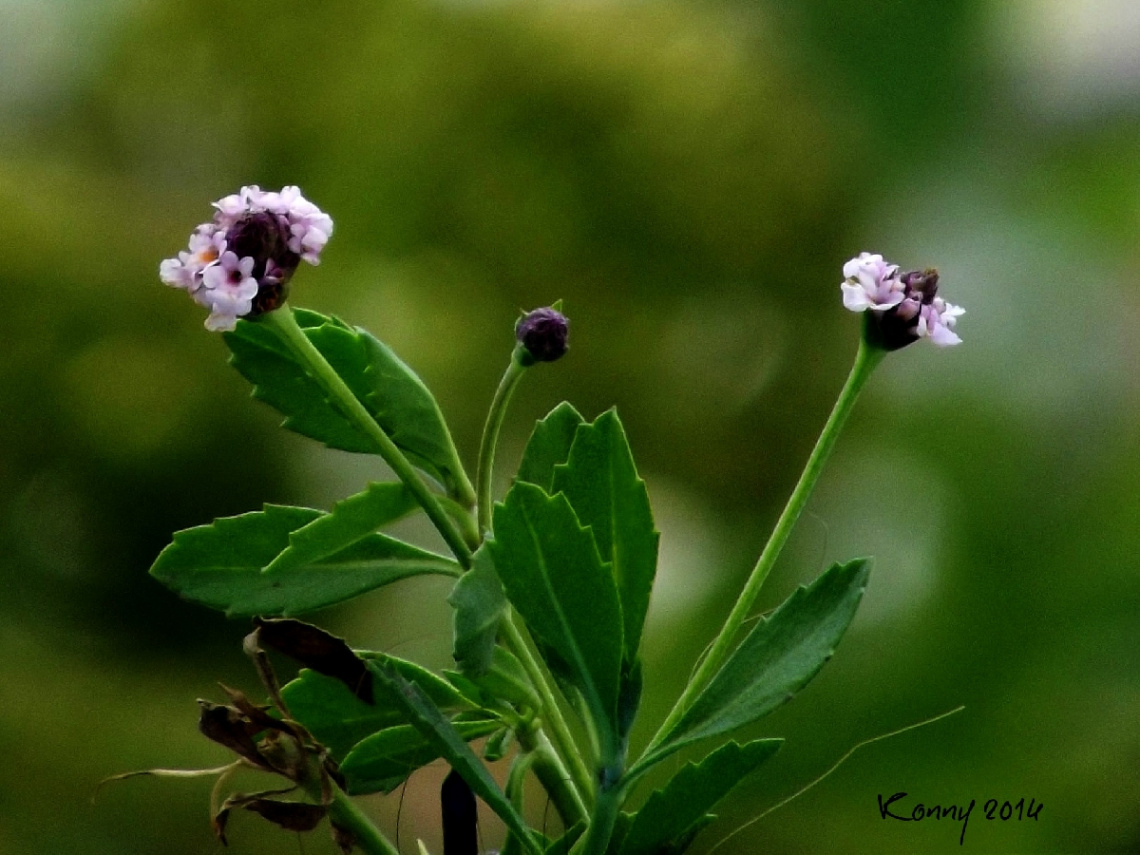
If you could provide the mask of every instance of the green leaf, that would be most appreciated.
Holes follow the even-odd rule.
[[[509,727],[500,727],[487,741],[484,746],[483,757],[487,762],[497,762],[506,756],[514,740],[514,731]]]
[[[490,553],[484,544],[473,556],[472,568],[458,579],[447,600],[455,611],[453,622],[453,658],[462,672],[470,677],[484,674],[491,666],[498,630],[508,605]]]
[[[628,833],[633,821],[633,815],[624,811],[619,813],[616,819],[610,841],[606,849],[606,855],[620,855],[621,849],[625,838]]]
[[[352,747],[366,737],[382,729],[406,723],[402,708],[392,700],[388,691],[372,677],[374,703],[369,705],[340,680],[305,668],[291,681],[282,688],[282,696],[293,719],[301,723],[316,739],[330,750],[335,759],[342,759]],[[363,660],[382,659],[388,662],[408,680],[419,685],[438,707],[452,713],[471,710],[475,705],[447,682],[427,669],[415,663],[385,654],[357,650],[357,656]]]
[[[492,699],[509,702],[519,708],[537,710],[541,708],[541,702],[519,660],[505,648],[496,646],[493,651],[492,666],[482,675],[453,674],[445,672],[452,683],[460,687],[462,682],[467,681],[477,689],[480,695],[485,695]]]
[[[393,442],[407,454],[410,460],[436,476],[454,498],[466,498],[458,485],[467,483],[459,457],[437,402],[415,372],[397,357],[393,351],[365,330],[356,328],[354,338],[362,346],[366,369],[358,378],[351,374],[360,365],[355,360],[341,367],[333,365],[374,416]],[[313,343],[321,349],[323,337],[328,337],[331,348],[334,338],[344,340],[345,334],[330,327],[323,327]]]
[[[398,725],[375,732],[356,745],[345,758],[339,770],[345,777],[347,792],[351,795],[364,795],[377,792],[388,793],[395,789],[414,771],[436,760],[441,756],[437,746],[427,740],[413,725]],[[496,719],[475,721],[459,721],[451,723],[462,739],[468,741],[489,735],[502,727]]]
[[[391,691],[392,695],[403,708],[408,719],[454,770],[460,774],[475,794],[503,820],[509,830],[516,835],[532,855],[541,855],[542,851],[525,822],[511,804],[485,766],[468,745],[464,737],[418,686],[408,681],[387,663],[375,661],[368,664],[374,673]]]
[[[231,352],[230,364],[253,385],[252,396],[276,409],[285,416],[283,427],[317,440],[333,448],[359,453],[375,453],[374,441],[357,429],[343,412],[329,401],[323,388],[298,362],[286,344],[268,327],[251,321],[239,320],[234,331],[225,333],[224,339]],[[294,314],[300,325],[308,332],[330,321],[315,313],[294,310]]]
[[[578,427],[585,420],[569,402],[562,402],[543,419],[537,422],[525,449],[517,478],[540,487],[549,494],[553,492],[554,467],[567,460]]]
[[[364,491],[336,503],[330,512],[315,519],[310,523],[290,533],[288,546],[264,569],[270,573],[306,566],[335,554],[361,540],[381,527],[406,515],[418,507],[415,498],[402,483],[373,483]]]
[[[564,492],[583,526],[590,527],[603,561],[610,563],[621,603],[624,625],[625,653],[627,661],[633,662],[636,658],[656,569],[659,535],[656,530],[645,484],[638,476],[625,433],[615,410],[610,409],[592,423],[578,425],[567,462],[554,467],[553,492]]]
[[[662,849],[660,855],[678,855],[685,852],[689,849],[699,832],[712,823],[717,817],[713,814],[705,814],[672,842],[669,846]]]
[[[587,826],[584,821],[580,821],[570,828],[560,837],[549,845],[544,851],[544,855],[568,855],[575,844],[585,831]]]
[[[229,616],[298,614],[329,606],[406,577],[424,574],[458,575],[460,568],[452,560],[379,534],[368,535],[348,548],[311,564],[265,575],[260,571],[289,545],[289,535],[325,515],[319,510],[266,504],[262,511],[218,519],[210,524],[177,532],[152,566],[150,574],[187,600],[224,611]]]
[[[756,768],[776,753],[784,740],[764,739],[750,742],[743,746],[731,741],[704,758],[699,764],[690,762],[677,773],[665,787],[654,792],[635,817],[621,849],[621,855],[671,855],[682,852],[695,834],[689,833],[693,826],[703,823],[708,812],[742,780]]]
[[[618,727],[619,733],[623,739],[627,737],[633,725],[640,702],[643,688],[643,672],[641,663],[638,659],[631,667],[623,661],[619,696],[618,715]]]
[[[622,621],[616,588],[608,566],[601,560],[591,533],[581,525],[564,495],[549,496],[538,487],[520,480],[510,489],[505,501],[494,508],[494,539],[486,543],[508,597],[537,638],[552,649],[582,696],[600,733],[605,751],[616,751],[619,742],[617,716],[622,650]]]
[[[678,722],[654,756],[658,759],[684,745],[705,738],[725,733],[755,721],[791,698],[813,678],[831,656],[853,618],[866,586],[869,573],[869,559],[856,559],[846,564],[833,566],[807,587],[802,586],[768,617],[757,624]]]
[[[411,461],[445,486],[449,494],[463,501],[470,500],[470,488],[438,405],[420,378],[385,345],[368,332],[310,311],[294,311],[294,316],[312,342],[392,440]],[[253,394],[285,415],[284,427],[339,449],[365,453],[377,453],[373,440],[357,429],[342,410],[328,399],[324,389],[269,327],[245,320],[224,337],[232,353],[231,364],[254,385]]]
[[[385,705],[368,704],[355,695],[342,681],[303,668],[297,677],[282,688],[282,697],[289,709],[291,717],[301,724],[322,744],[327,747],[336,761],[342,760],[358,742],[377,731],[403,722],[402,711]]]

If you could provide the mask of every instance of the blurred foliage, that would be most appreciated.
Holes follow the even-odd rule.
[[[10,784],[0,793],[0,852],[212,852],[204,782],[128,781],[89,798],[101,777],[143,766],[216,765],[224,758],[194,731],[194,697],[216,695],[212,680],[256,688],[238,645],[247,625],[180,603],[144,574],[173,531],[273,501],[328,505],[377,475],[366,461],[316,449],[284,433],[225,363],[222,341],[201,330],[202,311],[157,282],[157,262],[178,250],[212,201],[246,183],[297,184],[338,222],[323,265],[295,279],[294,301],[370,327],[434,388],[470,464],[487,402],[509,353],[516,311],[563,298],[572,322],[571,356],[534,374],[515,400],[502,461],[510,466],[533,419],[565,397],[589,416],[618,403],[663,530],[661,582],[646,625],[648,694],[636,740],[661,717],[753,560],[825,416],[855,347],[856,325],[838,302],[839,265],[863,248],[910,266],[940,265],[949,298],[968,307],[958,350],[898,353],[872,383],[766,597],[769,606],[830,562],[868,553],[880,556],[854,630],[818,681],[755,735],[787,735],[787,748],[741,791],[696,851],[819,773],[855,742],[965,703],[962,715],[861,751],[834,776],[727,846],[735,852],[1134,851],[1140,847],[1140,583],[1136,251],[1140,211],[1140,84],[1098,106],[1095,86],[1077,111],[1055,106],[1020,56],[1069,56],[1051,42],[1011,48],[1046,31],[1017,25],[1057,3],[968,2],[646,3],[198,2],[15,3],[0,43],[0,240],[5,308],[0,322],[0,638],[4,643],[0,752]],[[410,583],[322,617],[354,642],[446,664],[449,622],[441,585]],[[927,803],[979,800],[963,846],[946,823],[883,823],[875,797],[905,790]],[[401,817],[401,845],[437,840],[438,769],[412,778]],[[233,852],[297,852],[296,839],[240,816],[230,833]],[[986,822],[981,802],[1025,796],[1046,804],[1038,822]],[[367,802],[393,828],[398,796]],[[333,851],[315,835],[305,852]]]

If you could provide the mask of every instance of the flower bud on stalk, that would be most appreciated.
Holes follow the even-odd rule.
[[[289,281],[302,260],[315,265],[334,227],[331,218],[302,196],[297,186],[287,186],[278,193],[262,191],[255,184],[213,203],[216,211],[213,221],[198,226],[190,238],[188,250],[160,263],[160,278],[168,285],[187,290],[196,301],[212,311],[204,325],[213,331],[234,329],[237,317],[253,317],[279,308],[286,300]]]
[[[934,268],[900,274],[898,266],[886,262],[881,255],[864,252],[844,265],[845,280],[841,285],[845,307],[854,312],[868,312],[865,334],[870,343],[884,350],[893,351],[906,346],[921,338],[929,338],[935,345],[948,346],[959,344],[962,340],[954,331],[958,317],[965,313],[964,308],[948,303],[938,296],[939,274]]]
[[[568,319],[554,308],[544,307],[532,311],[520,318],[516,325],[516,337],[522,348],[519,358],[524,367],[539,362],[553,362],[562,357],[568,349]]]

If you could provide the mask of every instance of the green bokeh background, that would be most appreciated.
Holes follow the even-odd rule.
[[[819,774],[854,743],[965,703],[957,717],[859,751],[834,775],[718,852],[1134,852],[1140,850],[1140,386],[1137,382],[1137,235],[1140,231],[1140,17],[1128,0],[812,0],[808,2],[546,2],[5,0],[0,50],[0,738],[0,854],[220,852],[207,826],[208,781],[131,780],[90,796],[100,778],[132,768],[218,766],[226,752],[196,734],[196,696],[218,697],[215,680],[257,690],[239,643],[248,626],[180,602],[145,574],[172,531],[275,501],[326,506],[383,473],[373,461],[326,451],[284,432],[226,363],[222,339],[202,330],[203,311],[157,281],[158,260],[175,253],[214,200],[247,183],[297,184],[337,222],[322,264],[295,277],[294,302],[362,323],[393,346],[433,387],[470,465],[486,406],[509,353],[516,310],[565,299],[573,345],[566,360],[531,372],[510,413],[500,461],[514,462],[534,418],[565,397],[589,415],[618,404],[663,530],[661,571],[646,632],[648,692],[635,742],[661,718],[754,560],[844,379],[859,327],[838,300],[842,261],[866,249],[910,267],[939,266],[947,298],[967,306],[959,349],[918,346],[892,356],[874,378],[763,597],[765,609],[834,560],[870,553],[878,558],[863,608],[834,660],[804,693],[749,734],[787,736],[784,751],[733,795],[695,853]],[[449,616],[440,582],[407,582],[318,617],[355,644],[446,665]],[[399,819],[401,851],[438,842],[437,767],[412,777]],[[324,833],[298,839],[244,814],[231,820],[232,853],[333,853]],[[875,797],[905,791],[926,804],[978,802],[961,848],[958,823],[884,823]],[[1043,802],[1037,821],[985,821],[981,803],[990,798]],[[365,801],[392,831],[400,797]],[[413,523],[404,534],[432,545],[431,531]],[[502,829],[488,817],[483,839],[496,846]]]

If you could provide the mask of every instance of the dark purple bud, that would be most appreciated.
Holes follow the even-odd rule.
[[[524,348],[523,363],[529,365],[535,362],[552,362],[562,357],[568,349],[568,320],[564,315],[552,308],[544,307],[532,311],[520,319],[516,325],[516,338]]]
[[[248,317],[253,317],[279,308],[286,300],[288,289],[288,282],[300,263],[301,257],[289,249],[290,227],[287,217],[260,210],[243,215],[226,231],[227,250],[232,251],[241,258],[251,257],[256,260],[251,274],[258,282],[259,288]]]
[[[886,311],[866,313],[866,336],[875,345],[889,351],[898,350],[916,341],[921,337],[918,330],[919,318],[922,306],[931,304],[937,295],[939,276],[937,269],[929,268],[922,271],[912,271],[901,274],[899,278],[905,287],[905,296],[902,302]]]
[[[908,297],[912,296],[922,304],[929,305],[937,294],[939,277],[938,271],[932,267],[922,271],[911,271],[901,275],[900,280],[906,288]]]

